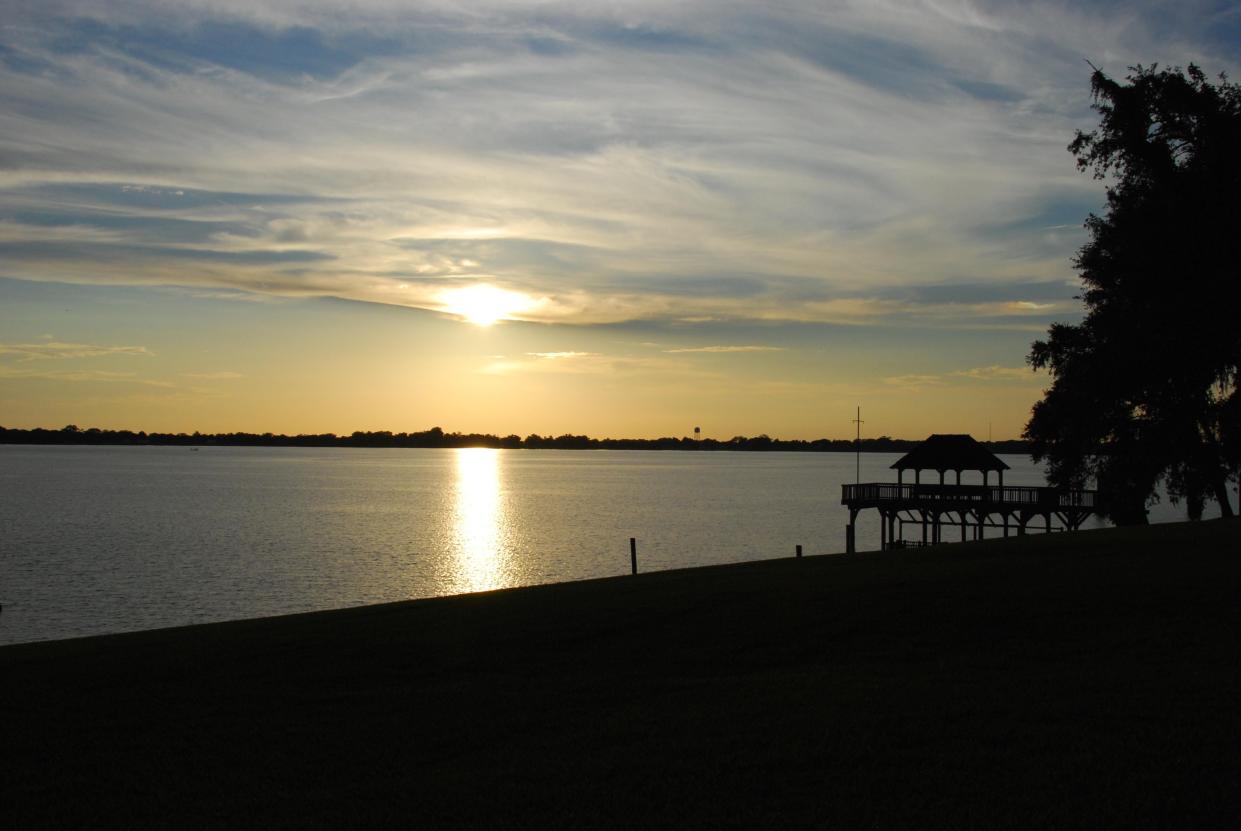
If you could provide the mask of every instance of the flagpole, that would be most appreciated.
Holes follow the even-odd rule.
[[[857,408],[857,415],[854,421],[857,427],[855,443],[856,468],[855,473],[855,484],[860,484],[860,429],[863,422],[860,418],[860,404]]]

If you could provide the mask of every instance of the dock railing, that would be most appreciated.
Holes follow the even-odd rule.
[[[842,484],[842,504],[921,504],[943,502],[1020,507],[1031,507],[1051,509],[1064,508],[1095,509],[1097,490],[1071,490],[1049,487],[975,485],[905,484],[889,483]]]

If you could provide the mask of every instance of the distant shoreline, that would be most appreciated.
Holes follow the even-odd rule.
[[[0,444],[29,445],[103,445],[314,447],[340,447],[449,448],[480,447],[502,449],[609,449],[632,450],[837,452],[907,452],[923,441],[887,437],[852,439],[784,440],[762,435],[752,437],[738,436],[726,440],[665,437],[655,439],[599,438],[569,434],[557,436],[532,434],[523,438],[515,434],[502,437],[490,434],[446,432],[437,427],[421,432],[357,431],[349,435],[324,434],[220,433],[168,433],[76,427],[69,425],[60,429],[35,428],[25,429],[0,428]],[[994,453],[1029,454],[1028,443],[1021,440],[981,442]]]

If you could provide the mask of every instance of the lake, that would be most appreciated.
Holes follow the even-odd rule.
[[[629,573],[629,537],[638,538],[639,570],[647,571],[792,556],[799,543],[808,557],[843,551],[847,515],[840,503],[840,485],[855,478],[855,455],[834,453],[290,448],[52,447],[0,446],[0,644],[256,617]],[[1007,456],[1006,484],[1043,484],[1042,472],[1027,457]],[[895,481],[889,467],[900,454],[862,454],[862,481]],[[859,517],[858,550],[878,549],[879,519],[873,510]],[[1166,503],[1152,511],[1156,522],[1184,516]]]

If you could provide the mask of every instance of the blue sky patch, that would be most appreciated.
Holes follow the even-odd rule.
[[[206,22],[183,29],[127,26],[111,27],[92,20],[81,20],[61,33],[55,44],[60,52],[83,52],[103,47],[121,52],[158,67],[185,71],[199,61],[263,77],[284,78],[304,75],[319,79],[334,77],[358,63],[365,55],[363,48],[383,42],[364,43],[355,38],[344,44],[326,39],[320,31],[310,28],[267,29],[236,22]]]

